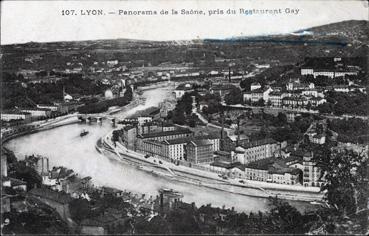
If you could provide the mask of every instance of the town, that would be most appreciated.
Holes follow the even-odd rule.
[[[262,41],[254,40],[232,45],[210,41],[192,41],[158,42],[127,40],[107,40],[38,44],[8,45],[4,46],[4,58],[2,86],[1,136],[2,140],[1,168],[2,180],[2,230],[7,233],[82,234],[183,234],[312,233],[362,233],[366,229],[362,219],[367,219],[368,108],[367,55],[356,49],[365,44],[356,40],[346,51],[329,44],[315,45],[272,43],[268,46]],[[186,194],[172,187],[182,185],[227,193],[230,199],[238,195],[267,200],[270,204],[265,212],[238,212],[237,205],[212,206],[210,202],[185,202]],[[123,179],[127,187],[119,187],[107,173],[105,179],[94,172],[97,167],[106,170],[112,166],[129,166],[137,179]],[[128,190],[132,181],[155,181],[155,191],[146,192],[135,186],[136,191]],[[314,209],[305,212],[292,206],[292,202],[304,202]],[[33,136],[52,131],[56,138]],[[87,156],[92,162],[76,155],[75,149]],[[27,151],[32,144],[31,139],[37,146],[31,154]],[[63,156],[72,158],[78,165],[73,166]],[[49,148],[55,152],[37,153]],[[150,176],[143,179],[141,171]],[[93,165],[97,159],[102,166]],[[85,175],[79,171],[91,171]]]

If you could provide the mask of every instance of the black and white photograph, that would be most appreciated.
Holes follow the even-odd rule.
[[[0,63],[1,93],[1,235],[368,235],[369,189],[368,177],[369,113],[368,87],[369,49],[369,9],[367,0],[107,0],[65,0],[45,1],[6,0],[0,2],[1,38]]]

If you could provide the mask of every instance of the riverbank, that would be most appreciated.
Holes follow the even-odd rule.
[[[34,123],[31,123],[25,126],[27,128],[20,130],[15,130],[13,133],[7,134],[2,135],[1,142],[2,145],[10,140],[21,136],[30,134],[55,128],[80,122],[78,119],[76,114],[70,114],[72,115],[68,115],[56,118],[52,120],[48,120],[43,122],[43,123],[38,122]]]
[[[243,195],[266,198],[278,196],[280,198],[288,200],[309,202],[314,201],[322,201],[323,193],[321,193],[319,188],[276,184],[250,180],[246,180],[241,184],[238,179],[221,179],[217,173],[210,172],[174,164],[165,160],[152,157],[146,158],[144,154],[139,153],[129,150],[119,143],[113,144],[111,140],[111,132],[101,139],[100,151],[104,150],[114,154],[121,159],[128,161],[135,165],[142,170],[150,173],[154,173],[173,180],[184,182],[227,192]]]

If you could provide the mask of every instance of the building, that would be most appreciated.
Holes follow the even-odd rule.
[[[59,106],[55,105],[39,104],[37,104],[37,108],[48,109],[54,112],[55,112],[59,110]]]
[[[192,131],[188,129],[183,128],[181,129],[173,130],[160,132],[156,132],[143,134],[137,135],[138,141],[139,142],[143,140],[147,140],[151,139],[161,141],[175,139],[189,137],[193,136],[193,135]]]
[[[309,105],[309,100],[304,96],[291,96],[289,97],[284,97],[282,100],[282,107],[295,108],[303,108]]]
[[[203,135],[199,136],[195,136],[195,139],[206,139],[211,142],[213,146],[212,147],[213,152],[219,151],[220,149],[220,138],[215,135]]]
[[[30,112],[14,111],[5,111],[1,112],[1,120],[4,121],[20,120],[28,122],[31,118],[31,114]]]
[[[183,160],[185,156],[185,147],[189,141],[191,139],[189,138],[179,138],[181,139],[166,140],[162,142],[163,146],[162,153],[163,156],[169,159],[178,160]]]
[[[318,76],[325,76],[330,78],[343,77],[344,77],[348,75],[358,75],[358,71],[354,70],[346,69],[338,69],[340,70],[334,69],[319,69],[305,68],[301,68],[301,75],[308,76],[306,75],[311,75],[315,78]]]
[[[247,164],[245,167],[245,178],[251,180],[275,183],[280,184],[294,185],[299,183],[300,170],[288,167],[282,161],[278,161],[272,158],[260,160]]]
[[[209,163],[213,161],[213,149],[212,145],[214,145],[208,140],[193,140],[189,142],[188,142],[186,146],[186,153],[187,161],[197,164],[200,163]]]
[[[326,137],[327,125],[326,120],[321,120],[323,121],[317,121],[312,123],[304,134],[308,136],[310,142],[317,144],[324,144],[326,141]]]
[[[182,201],[183,196],[184,195],[180,193],[171,189],[160,189],[159,192],[159,203],[160,211],[163,212],[167,212],[171,210],[175,207],[176,207],[176,204]]]
[[[262,88],[256,89],[252,91],[251,92],[251,102],[255,103],[262,99],[266,102],[269,100],[269,94],[274,90],[270,87],[265,87],[267,88]]]
[[[249,91],[247,91],[243,93],[243,101],[246,103],[251,102],[251,92]]]
[[[253,82],[250,86],[250,90],[252,91],[258,89],[262,88],[261,87],[261,84],[257,82]]]
[[[153,140],[143,140],[143,141],[139,143],[141,144],[137,146],[137,150],[149,155],[156,156],[163,156],[162,147],[163,146],[161,141]]]
[[[225,84],[215,84],[211,86],[210,91],[211,94],[216,94],[220,96],[223,99],[225,95],[229,93],[232,89],[236,88],[236,86],[232,84],[227,83]]]
[[[1,156],[1,177],[7,177],[8,173],[7,175],[8,171],[7,173],[8,168],[7,157],[8,156],[4,155],[3,150],[2,148],[1,153],[2,151]]]
[[[42,118],[49,117],[50,117],[51,113],[51,111],[50,109],[42,108],[23,108],[19,109],[23,112],[25,112],[30,113],[32,118],[37,118],[44,117]]]
[[[179,85],[174,91],[176,100],[177,99],[178,99],[182,97],[185,93],[189,93],[194,91],[193,86],[190,84],[183,84]]]
[[[272,92],[270,93],[269,94],[269,98],[268,102],[271,106],[276,107],[281,107],[282,105],[282,100],[286,95],[280,92]]]
[[[324,174],[316,163],[313,159],[313,153],[306,153],[303,157],[303,168],[304,166],[303,173],[303,184],[304,186],[321,187],[322,185],[325,181]]]
[[[326,103],[326,99],[325,99],[321,97],[313,97],[309,99],[309,101],[312,107],[316,107],[322,104]]]
[[[244,145],[250,142],[250,141],[249,137],[243,134],[242,133],[239,137],[236,135],[230,135],[226,137],[222,140],[222,146],[221,150],[228,152],[230,152],[234,151],[237,145]]]
[[[315,87],[314,83],[307,84],[305,83],[300,83],[299,81],[295,82],[297,81],[293,82],[291,82],[287,83],[286,88],[288,91],[305,90],[314,89]]]
[[[139,125],[146,124],[144,123],[152,122],[152,117],[150,116],[139,116],[138,118],[137,116],[137,121]]]
[[[228,174],[234,167],[240,166],[240,163],[238,162],[231,162],[216,160],[210,164],[210,167],[211,171],[220,173],[224,174]]]
[[[136,146],[136,140],[137,132],[137,128],[133,126],[125,126],[123,129],[123,131],[122,140],[124,144],[128,149],[135,150]]]
[[[259,160],[269,158],[274,156],[277,155],[281,148],[281,144],[276,141],[272,139],[263,139],[240,145],[240,148],[236,150],[236,157],[235,159],[242,164],[245,164]]]

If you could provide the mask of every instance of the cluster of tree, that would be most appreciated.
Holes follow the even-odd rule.
[[[192,105],[193,101],[192,96],[194,96],[198,99],[199,95],[195,92],[191,93],[185,93],[177,102],[176,106],[174,110],[168,112],[167,119],[172,120],[174,124],[184,125],[186,124],[192,127],[195,127],[198,122],[198,118],[196,114],[192,114]]]
[[[53,212],[50,208],[50,210],[45,207],[39,207],[36,209],[30,209],[30,206],[27,206],[28,210],[23,212],[14,212],[2,213],[2,218],[10,220],[8,224],[2,224],[2,232],[5,235],[19,235],[23,234],[30,235],[46,235],[55,234],[64,235],[71,234],[67,224],[62,221],[58,215]]]
[[[337,227],[337,222],[342,222],[347,225],[350,220],[353,231],[356,226],[363,234],[367,229],[367,223],[368,214],[367,201],[369,196],[368,173],[368,159],[364,153],[358,153],[352,150],[346,150],[340,151],[332,149],[328,144],[321,146],[315,150],[315,160],[317,164],[321,169],[321,178],[325,178],[325,184],[321,187],[322,191],[326,191],[325,197],[328,207],[326,210],[329,214],[336,227]],[[359,218],[361,217],[365,218],[364,222]]]
[[[338,133],[338,141],[343,142],[351,142],[363,144],[368,142],[368,138],[369,138],[368,134],[369,126],[367,122],[361,119],[355,118],[351,118],[347,120],[343,119],[338,119],[330,120],[328,123],[328,128],[333,131]]]
[[[132,89],[128,86],[123,97],[116,98],[108,100],[95,102],[91,102],[83,106],[78,108],[78,112],[85,114],[98,113],[104,112],[108,110],[110,106],[124,106],[128,104],[132,99]]]
[[[94,95],[101,94],[106,90],[107,86],[102,84],[98,80],[97,82],[89,79],[85,79],[80,76],[82,75],[71,75],[67,78],[64,78],[54,83],[25,83],[20,81],[9,83],[4,83],[1,97],[3,102],[3,109],[11,109],[15,107],[15,106],[19,107],[34,106],[34,103],[41,104],[49,104],[55,101],[63,99],[63,87],[68,94],[90,95]]]
[[[302,116],[304,117],[296,117],[294,122],[290,123],[286,126],[278,128],[272,131],[271,137],[276,140],[279,141],[283,141],[285,140],[292,143],[296,143],[303,138],[303,136],[306,131],[310,125],[313,121],[314,118],[310,116],[305,116],[307,117]]]
[[[220,96],[216,94],[212,94],[208,93],[200,98],[202,100],[200,101],[205,101],[207,105],[203,107],[202,112],[206,115],[218,113],[222,111],[223,110],[222,106],[220,102],[221,100]]]
[[[368,111],[369,107],[367,102],[368,100],[368,95],[359,92],[346,94],[346,93],[333,92],[329,92],[327,96],[327,102],[318,106],[317,108],[321,113],[330,114],[332,113],[336,115],[350,114],[351,115],[359,115],[364,116],[368,115]]]
[[[241,89],[240,89],[236,87],[232,87],[232,89],[225,95],[224,100],[227,105],[243,104],[243,95]]]

